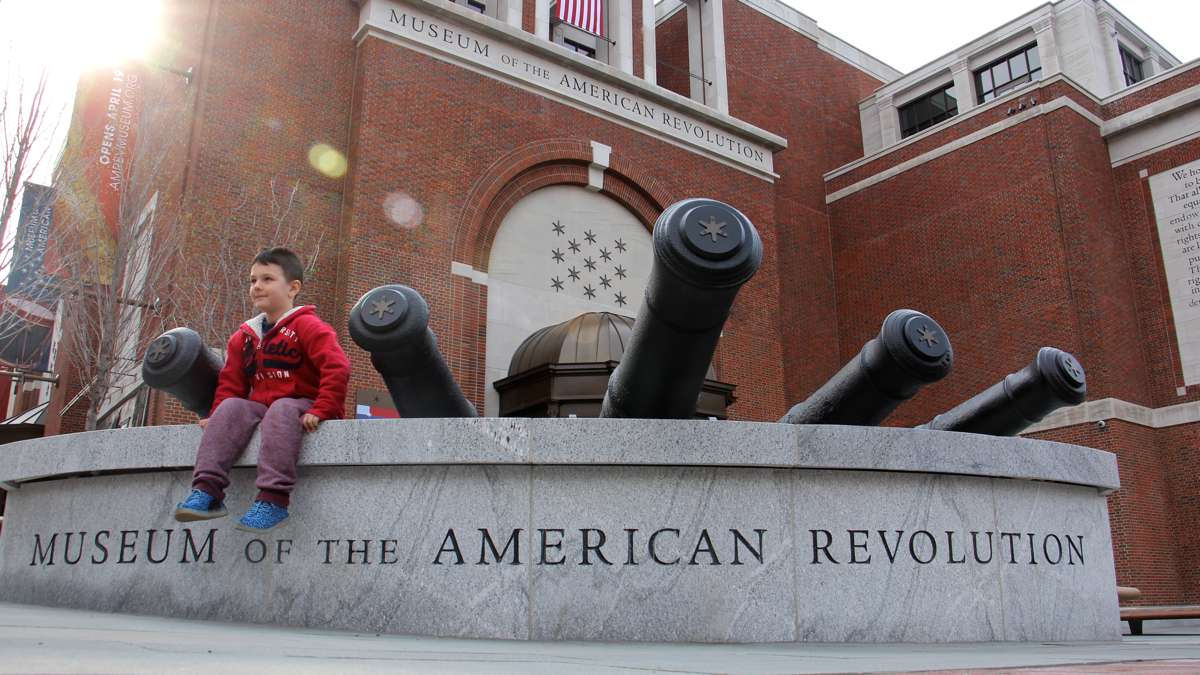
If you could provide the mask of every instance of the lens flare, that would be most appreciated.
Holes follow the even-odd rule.
[[[340,151],[325,143],[317,143],[312,146],[308,153],[308,159],[310,164],[316,171],[329,178],[341,178],[346,172],[348,164],[346,158]]]
[[[403,192],[392,192],[387,195],[383,202],[383,209],[386,217],[398,227],[406,229],[414,229],[422,224],[425,214],[425,210],[414,198]]]

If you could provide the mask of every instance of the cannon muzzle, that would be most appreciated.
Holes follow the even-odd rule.
[[[183,327],[167,331],[152,341],[146,351],[142,366],[142,379],[150,387],[171,394],[188,410],[203,418],[209,415],[217,386],[218,376],[223,365],[221,358],[203,344],[203,340],[196,331]]]
[[[349,318],[349,332],[355,343],[371,354],[371,363],[382,377],[400,415],[406,418],[439,417],[477,417],[476,410],[463,394],[437,348],[435,336],[428,327],[429,308],[422,296],[407,286],[393,284],[375,288],[362,296],[351,310]]]
[[[711,199],[686,199],[667,208],[658,219],[653,230],[654,260],[641,309],[621,361],[610,378],[600,417],[629,418],[685,419],[693,417],[697,399],[723,327],[739,288],[755,274],[762,260],[761,238],[745,215],[731,206]]]
[[[1086,397],[1086,377],[1082,366],[1070,353],[1051,347],[1042,347],[1032,363],[1019,371],[1008,375],[999,382],[920,427],[939,430],[971,432],[999,436],[1014,436],[1043,419],[1052,412],[1063,407],[1082,403]]]
[[[922,386],[939,380],[949,373],[953,360],[953,351],[948,336],[938,323],[923,313],[910,309],[899,309],[891,313],[885,320],[878,336],[868,341],[856,356],[806,400],[793,406],[779,421],[784,423],[803,424],[877,425],[902,403],[915,395]]]

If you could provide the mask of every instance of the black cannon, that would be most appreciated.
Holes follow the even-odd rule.
[[[349,331],[353,340],[371,355],[372,364],[382,377],[400,415],[406,418],[441,417],[477,417],[476,410],[463,394],[437,348],[435,336],[428,327],[429,308],[422,296],[407,286],[393,284],[375,288],[362,296],[350,312]]]
[[[654,260],[641,309],[621,361],[610,377],[600,417],[627,418],[685,419],[693,417],[698,397],[722,329],[739,288],[756,273],[762,258],[762,245],[758,234],[748,218],[733,207],[711,199],[686,199],[667,208],[658,219],[653,230]]]
[[[803,424],[877,425],[902,403],[915,395],[922,385],[941,380],[952,368],[953,352],[948,336],[936,321],[921,312],[909,309],[899,309],[891,313],[885,320],[878,336],[868,341],[856,356],[806,400],[795,405],[779,421],[784,423]]]
[[[167,331],[152,341],[146,351],[142,366],[142,379],[150,387],[171,394],[188,410],[203,418],[209,416],[217,385],[218,376],[223,364],[221,357],[205,346],[201,337],[192,329],[181,327]]]
[[[1038,352],[1033,362],[1019,371],[1008,375],[992,386],[918,428],[978,433],[999,436],[1015,436],[1059,408],[1082,403],[1086,397],[1086,377],[1082,366],[1070,353],[1051,347],[1043,347]]]

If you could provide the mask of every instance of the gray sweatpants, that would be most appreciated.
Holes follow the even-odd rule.
[[[297,398],[280,398],[268,406],[242,398],[228,398],[222,402],[214,412],[204,430],[197,456],[192,487],[204,491],[221,501],[229,484],[229,471],[235,461],[244,451],[256,426],[261,426],[261,442],[256,483],[259,493],[256,499],[287,507],[295,484],[297,463],[303,436],[301,416],[312,407],[313,400]]]

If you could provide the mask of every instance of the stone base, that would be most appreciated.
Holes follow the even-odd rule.
[[[1108,453],[1048,442],[913,430],[711,422],[573,420],[414,420],[329,423],[308,440],[289,522],[266,537],[232,529],[253,496],[253,469],[235,470],[227,519],[182,525],[171,518],[173,507],[188,491],[190,458],[200,435],[195,427],[164,427],[29,441],[0,448],[0,479],[20,486],[10,492],[0,548],[0,598],[9,601],[183,617],[425,635],[519,639],[735,642],[888,642],[1117,640],[1120,634],[1105,493],[1116,487],[1115,462]],[[104,475],[82,476],[87,465],[103,467]],[[588,450],[607,435],[607,452]],[[844,469],[827,466],[837,456],[846,458]]]

